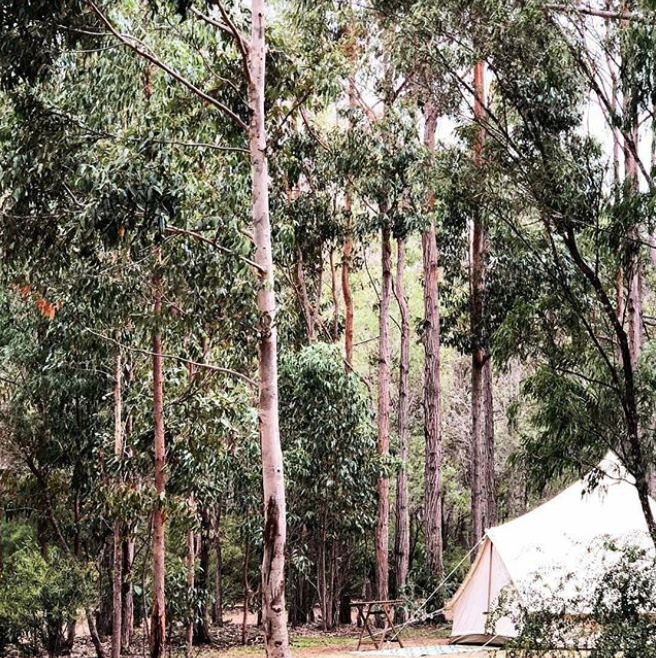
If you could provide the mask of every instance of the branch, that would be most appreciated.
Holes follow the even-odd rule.
[[[192,237],[212,246],[213,247],[222,252],[237,258],[256,269],[259,273],[265,273],[264,268],[252,260],[244,256],[237,254],[228,248],[219,244],[214,240],[208,238],[197,232],[177,227],[167,226],[166,231],[174,235],[184,235]]]
[[[329,150],[329,146],[321,137],[310,124],[310,120],[306,109],[301,107],[300,112],[303,122],[308,130],[310,135],[320,146],[326,150]]]
[[[196,362],[179,356],[168,354],[161,354],[162,358],[170,359],[210,371],[232,376],[242,380],[249,384],[253,388],[257,388],[257,382],[243,373],[227,368],[204,363]],[[154,352],[126,345],[110,337],[95,331],[88,327],[83,330],[123,349],[147,356],[154,356]]]
[[[225,25],[217,21],[195,9],[191,10],[194,15],[204,21],[231,35],[234,39],[240,52],[242,60],[242,64],[247,81],[250,82],[251,78],[249,63],[249,47],[244,37],[236,27],[220,1],[221,0],[214,0],[214,3],[218,8],[225,23]]]
[[[574,13],[615,20],[626,21],[635,21],[649,24],[653,24],[655,21],[647,16],[635,12],[603,10],[584,6],[571,6],[555,4],[547,4],[544,8],[559,13]]]
[[[242,147],[236,147],[224,145],[220,145],[202,142],[189,142],[173,140],[157,139],[155,140],[150,140],[154,143],[187,147],[204,148],[219,151],[244,153],[248,154],[249,150]],[[133,141],[143,141],[136,138]]]
[[[218,109],[225,115],[241,128],[246,131],[249,130],[247,124],[231,109],[196,86],[189,80],[174,70],[152,53],[148,52],[138,45],[140,42],[132,36],[121,34],[95,4],[92,0],[84,0],[85,2],[104,24],[112,35],[128,48],[137,54],[162,70],[189,90],[204,101]]]
[[[359,90],[354,83],[351,88],[356,99],[361,108],[365,113],[368,119],[372,122],[376,122],[378,118],[373,109],[367,104]]]

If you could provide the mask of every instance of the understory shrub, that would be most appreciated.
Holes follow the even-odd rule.
[[[514,602],[502,604],[496,614],[510,616],[521,634],[509,645],[508,658],[534,658],[538,656],[583,655],[589,658],[656,658],[656,563],[653,549],[632,545],[605,541],[602,552],[590,551],[589,562],[582,561],[578,566],[585,574],[562,573],[557,577],[543,575],[531,595],[518,602],[515,597],[507,597]]]
[[[66,647],[66,635],[68,623],[76,620],[78,610],[83,607],[90,594],[89,578],[84,569],[57,550],[51,549],[46,559],[40,552],[32,535],[22,526],[10,527],[9,550],[4,556],[3,569],[0,575],[0,654],[4,653],[8,645],[14,645],[25,654],[35,655],[44,649],[50,657],[60,655]]]

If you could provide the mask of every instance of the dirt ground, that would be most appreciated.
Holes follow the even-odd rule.
[[[315,628],[304,628],[291,631],[290,639],[293,658],[347,658],[357,650],[360,629],[355,626],[342,628],[334,632],[325,633]],[[234,623],[227,623],[223,629],[215,629],[212,646],[194,648],[194,658],[264,658],[263,638],[259,629],[253,625],[248,627],[248,642],[246,646],[241,645],[241,625]],[[400,633],[404,647],[428,647],[447,644],[450,629],[445,626],[419,627],[406,628]],[[88,637],[81,636],[70,658],[91,658],[95,653]],[[502,652],[485,650],[472,653],[448,654],[457,658],[502,658]],[[171,658],[181,658],[185,655],[182,640],[183,633],[179,633],[171,642],[169,654]],[[132,647],[132,657],[148,656],[147,641],[138,633]],[[361,658],[367,658],[367,653],[375,651],[374,645],[370,642],[364,644],[360,652]],[[395,643],[389,643],[381,649],[398,649],[399,645]]]
[[[360,629],[354,626],[349,628],[343,628],[336,632],[324,633],[319,630],[306,628],[293,631],[289,634],[293,658],[346,658],[357,650]],[[262,638],[257,633],[255,628],[251,627],[252,636],[247,646],[237,646],[215,647],[198,650],[198,658],[262,658],[263,654]],[[415,627],[406,629],[400,634],[404,647],[426,647],[447,644],[450,628],[443,626],[436,627]],[[500,658],[500,652],[481,651],[475,653],[469,652],[449,655],[464,658],[489,658],[493,655]],[[374,643],[368,642],[362,646],[360,653],[363,658],[367,658],[367,653],[375,651]],[[389,643],[381,649],[399,649],[398,643]]]

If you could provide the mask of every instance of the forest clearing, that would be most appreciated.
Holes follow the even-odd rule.
[[[656,658],[656,0],[0,0],[0,657],[311,658],[370,654],[398,658],[439,655],[537,657]]]

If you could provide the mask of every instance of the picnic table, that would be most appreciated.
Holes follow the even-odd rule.
[[[398,643],[401,648],[403,648],[402,642],[399,636],[399,632],[394,625],[394,615],[396,606],[400,605],[404,602],[399,599],[394,600],[354,601],[349,604],[358,611],[357,623],[361,628],[357,649],[358,651],[363,643],[365,630],[366,631],[377,649],[381,648],[387,639],[388,633],[391,633],[389,641]],[[383,625],[382,629],[376,627],[375,621],[382,617]],[[374,622],[373,630],[371,624],[372,618]]]

